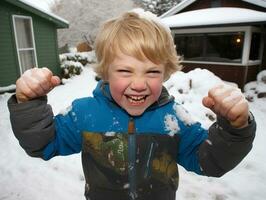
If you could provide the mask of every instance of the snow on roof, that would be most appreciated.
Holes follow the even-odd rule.
[[[212,8],[196,10],[181,13],[173,16],[167,17],[161,19],[163,23],[164,23],[170,27],[182,27],[203,26],[213,25],[230,24],[250,23],[254,23],[261,22],[266,23],[266,13],[248,9],[240,8],[232,8],[225,7],[221,8]]]
[[[164,13],[160,16],[161,18],[165,17],[170,16],[177,13],[185,8],[197,0],[184,0],[182,1],[172,8]]]
[[[162,18],[170,16],[178,13],[182,10],[196,1],[198,0],[184,0],[182,1],[178,4],[166,12],[161,15],[160,17]],[[266,0],[241,0],[261,7],[262,7],[266,8]]]
[[[50,12],[49,11],[37,6],[29,1],[23,0],[17,0],[35,9],[40,11],[41,12],[50,16],[53,18],[54,18],[67,24],[68,24],[70,23],[66,20]]]
[[[266,8],[266,0],[242,0],[244,1],[252,4]]]

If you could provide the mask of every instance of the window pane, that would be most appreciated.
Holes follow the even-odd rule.
[[[259,33],[252,33],[251,47],[250,50],[249,60],[259,60],[260,45],[261,41],[261,34]]]
[[[26,71],[26,70],[37,66],[35,66],[35,62],[34,51],[32,50],[24,50],[19,52],[21,65],[22,73]]]
[[[213,0],[211,1],[211,5],[212,9],[214,7],[221,7],[221,0]]]
[[[18,44],[18,48],[32,48],[33,46],[32,35],[31,30],[31,26],[30,19],[28,19],[16,17],[15,20],[16,32]]]
[[[184,57],[185,60],[193,60],[197,58],[202,56],[203,40],[203,35],[195,35],[191,36],[179,35],[175,35],[174,41],[175,39],[176,49],[178,54]]]
[[[244,33],[233,33],[235,34],[229,33],[225,33],[221,34],[208,34],[206,37],[206,42],[207,50],[205,56],[207,58],[211,61],[225,62],[229,62],[240,63],[242,59],[242,54],[244,38]]]
[[[217,62],[221,62],[240,63],[242,59],[242,55],[244,38],[244,33],[220,33],[210,34],[212,33],[204,34],[197,34],[179,35],[175,35],[175,41],[177,52],[184,57],[184,60],[201,61]]]

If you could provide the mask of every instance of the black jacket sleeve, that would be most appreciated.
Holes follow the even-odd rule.
[[[232,169],[238,164],[240,163],[242,159],[246,156],[251,149],[253,140],[254,140],[256,128],[256,124],[253,116],[250,114],[249,124],[246,128],[239,129],[232,127],[228,121],[222,117],[218,117],[216,122],[209,128],[209,135],[207,139],[201,145],[199,151],[199,161],[204,175],[217,177],[221,176]]]
[[[8,107],[10,114],[10,119],[12,128],[16,138],[18,139],[20,144],[27,154],[34,157],[42,157],[42,151],[47,144],[54,138],[55,130],[53,119],[53,114],[51,106],[47,104],[47,98],[46,96],[23,103],[18,104],[15,95],[12,95],[8,101]]]

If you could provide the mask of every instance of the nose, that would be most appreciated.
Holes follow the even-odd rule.
[[[145,91],[147,88],[147,80],[145,78],[137,77],[133,79],[131,83],[131,89],[135,91],[140,92]]]

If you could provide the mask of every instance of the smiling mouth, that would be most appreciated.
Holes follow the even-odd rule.
[[[125,95],[129,102],[134,105],[138,105],[144,103],[146,98],[147,98],[147,95],[141,96],[135,96]]]

